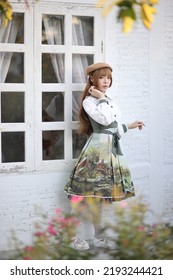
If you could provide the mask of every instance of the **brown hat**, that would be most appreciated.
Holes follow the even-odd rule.
[[[88,75],[94,71],[97,70],[104,68],[108,68],[112,71],[114,70],[112,68],[109,64],[105,63],[94,63],[96,64],[89,65],[86,69],[86,74]]]

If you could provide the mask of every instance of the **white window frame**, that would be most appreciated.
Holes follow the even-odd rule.
[[[1,124],[0,130],[5,131],[25,131],[25,162],[1,163],[1,172],[6,172],[41,171],[48,170],[69,171],[74,163],[74,159],[72,159],[72,130],[77,128],[78,123],[72,120],[72,98],[68,95],[75,91],[83,91],[85,84],[72,83],[72,73],[65,72],[65,83],[43,84],[41,80],[41,57],[42,53],[54,53],[56,52],[65,53],[65,69],[72,69],[72,53],[94,54],[94,62],[103,60],[103,18],[101,14],[101,9],[95,8],[95,5],[86,4],[72,4],[49,2],[49,5],[40,1],[28,9],[23,4],[13,4],[14,12],[25,12],[25,39],[24,44],[1,44],[1,51],[24,52],[25,62],[24,68],[25,80],[23,84],[0,84],[1,91],[21,91],[25,92],[25,123],[5,124]],[[41,45],[42,14],[50,14],[65,15],[65,46],[53,45]],[[94,16],[94,46],[72,46],[72,30],[71,21],[72,15],[81,16]],[[65,92],[64,99],[64,122],[42,122],[42,91],[55,92]],[[42,160],[42,130],[64,130],[64,160]]]
[[[0,48],[2,52],[20,52],[24,53],[24,83],[0,83],[0,88],[2,92],[14,91],[12,92],[19,91],[24,92],[24,102],[25,110],[24,108],[25,116],[25,122],[21,123],[1,123],[0,128],[1,132],[19,132],[21,131],[25,133],[25,162],[19,162],[1,163],[1,151],[0,154],[0,173],[11,172],[17,172],[34,171],[34,160],[33,162],[34,154],[34,149],[30,148],[34,146],[34,129],[33,125],[34,121],[33,114],[33,106],[29,105],[31,104],[33,105],[34,89],[34,84],[33,82],[34,78],[31,74],[33,70],[33,50],[31,46],[33,43],[33,31],[31,27],[33,24],[33,14],[32,9],[26,9],[25,4],[13,3],[12,6],[14,12],[24,13],[24,44],[0,43]],[[1,146],[1,136],[0,138],[0,148]]]

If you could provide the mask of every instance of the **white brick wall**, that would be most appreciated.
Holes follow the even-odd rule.
[[[60,206],[64,210],[69,209],[69,203],[63,189],[63,186],[68,178],[68,174],[64,173],[46,173],[44,174],[40,173],[39,175],[35,174],[7,175],[3,177],[0,177],[0,223],[0,251],[8,248],[8,244],[13,229],[17,235],[22,241],[28,242],[34,227],[34,222],[38,220],[39,216],[36,210],[40,209],[41,213],[45,213],[49,216],[54,213],[55,209]]]
[[[114,67],[113,76],[113,85],[111,91],[112,96],[117,99],[123,114],[124,121],[128,123],[138,120],[144,121],[145,125],[145,129],[141,132],[137,130],[128,131],[128,132],[123,139],[124,152],[132,172],[133,177],[137,192],[144,195],[146,200],[149,202],[149,167],[150,156],[149,133],[150,97],[150,88],[149,65],[149,33],[139,24],[135,25],[135,29],[128,35],[122,34],[121,25],[118,24],[115,19],[115,13],[111,12],[111,17],[107,17],[105,30],[106,54],[105,60],[109,62]]]
[[[159,215],[163,214],[166,221],[173,220],[173,180],[172,176],[173,170],[173,111],[172,107],[173,101],[173,16],[173,4],[172,0],[161,1],[158,10],[158,14],[151,32],[146,31],[139,22],[136,26],[134,30],[130,35],[122,35],[120,26],[115,20],[115,15],[113,11],[105,20],[105,61],[111,64],[114,68],[113,77],[113,86],[110,92],[112,96],[116,98],[123,112],[124,119],[128,122],[138,119],[144,120],[146,127],[142,132],[136,130],[131,131],[123,138],[124,150],[133,176],[134,182],[137,187],[137,193],[142,193],[152,209]],[[33,222],[36,218],[33,205],[42,206],[50,215],[57,206],[65,209],[69,207],[67,198],[63,191],[63,187],[70,173],[43,173],[35,174],[11,175],[0,175],[0,251],[7,249],[7,242],[11,229],[15,229],[20,238],[28,241],[33,228]],[[83,1],[83,3],[93,3],[93,1]]]
[[[166,0],[164,10],[163,42],[164,59],[163,60],[163,79],[164,101],[164,113],[163,117],[164,123],[163,135],[164,141],[163,157],[164,171],[163,199],[163,211],[166,221],[171,221],[173,224],[173,176],[172,178],[173,170],[173,105],[172,107],[173,101],[173,42],[173,2],[169,0]]]

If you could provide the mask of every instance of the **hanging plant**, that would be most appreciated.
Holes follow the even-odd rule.
[[[140,17],[142,22],[149,31],[154,20],[153,15],[157,13],[157,9],[153,6],[159,3],[159,0],[143,0],[139,1],[133,0],[98,0],[96,7],[101,8],[103,7],[103,13],[102,11],[103,16],[106,16],[114,7],[118,8],[117,20],[122,22],[123,30],[124,33],[127,33],[131,31],[133,27],[134,22],[137,21],[137,18]]]
[[[5,27],[8,23],[8,21],[12,20],[12,16],[13,12],[12,7],[9,1],[7,0],[0,0],[0,16],[2,13],[3,23]]]
[[[4,27],[6,27],[8,23],[8,22],[12,20],[13,12],[12,6],[9,0],[0,0],[0,17],[2,14],[3,23]],[[25,2],[26,7],[29,7],[29,0],[23,0],[24,4]],[[18,2],[21,2],[21,0],[18,0]]]

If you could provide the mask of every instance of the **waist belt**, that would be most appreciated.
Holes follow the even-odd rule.
[[[121,148],[120,143],[119,141],[121,137],[118,131],[114,132],[113,132],[109,130],[103,129],[105,130],[94,130],[94,133],[109,134],[113,136],[112,147],[112,152],[115,156],[118,155],[123,155]]]

